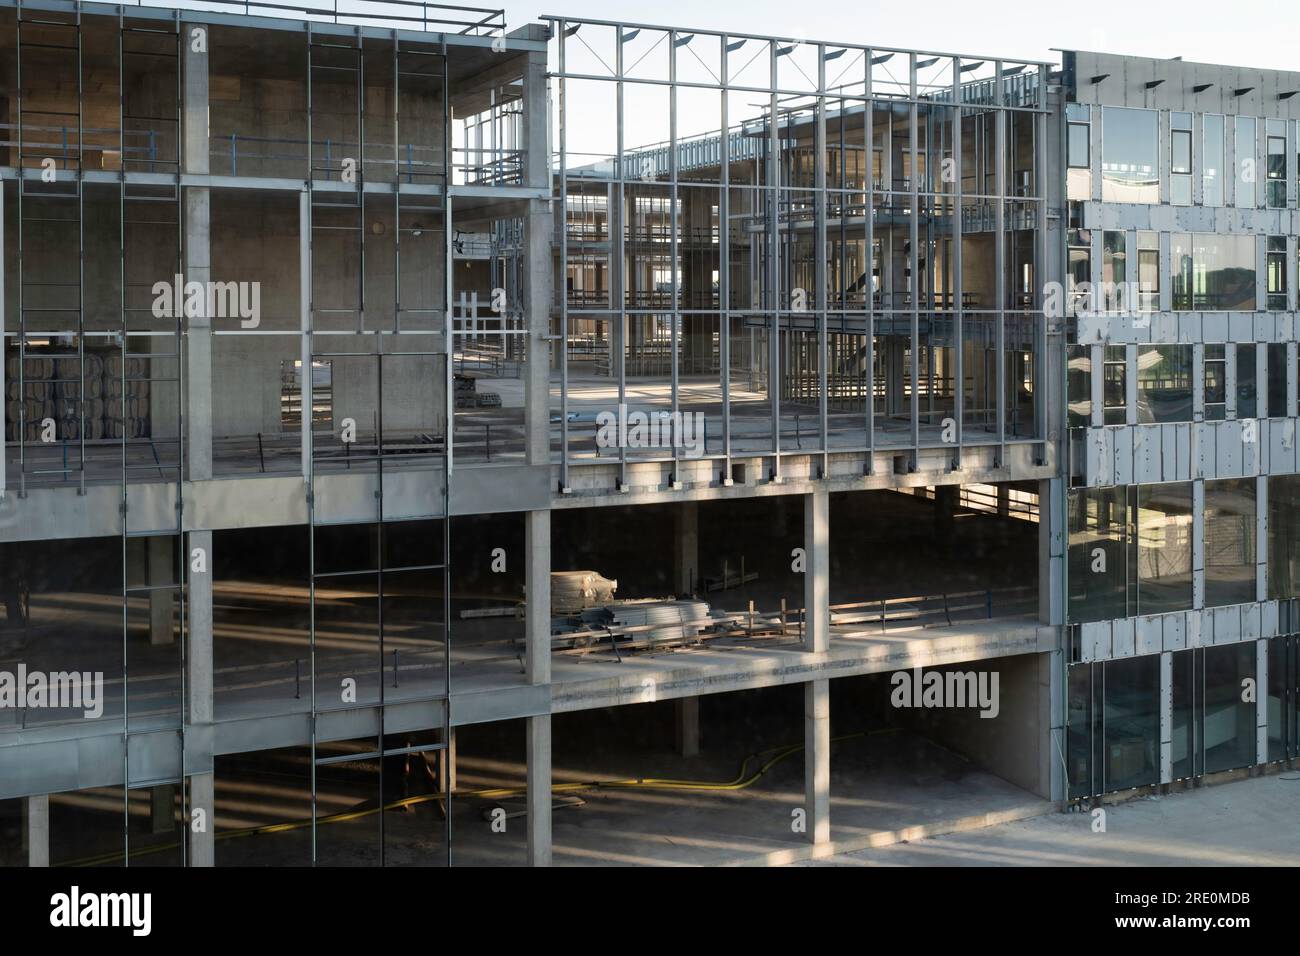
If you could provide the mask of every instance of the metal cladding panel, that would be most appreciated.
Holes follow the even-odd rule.
[[[1192,441],[1195,425],[1191,423],[1182,423],[1174,426],[1173,431],[1174,436],[1173,469],[1169,469],[1169,462],[1165,463],[1165,472],[1168,480],[1177,481],[1190,481],[1192,477]]]
[[[1111,621],[1082,623],[1081,628],[1081,657],[1084,662],[1104,660],[1111,658]]]
[[[1112,625],[1112,658],[1124,658],[1134,656],[1136,648],[1135,637],[1135,619],[1128,618],[1115,620]]]
[[[1261,611],[1258,604],[1242,605],[1240,611],[1240,640],[1255,640],[1261,638]]]
[[[1142,655],[1159,653],[1163,648],[1164,615],[1140,617],[1136,622],[1136,631],[1135,654]]]
[[[1187,646],[1187,613],[1175,613],[1163,616],[1162,624],[1163,628],[1162,641],[1162,649],[1167,651],[1184,650]]]
[[[1125,427],[1110,429],[1112,441],[1114,466],[1113,483],[1126,485],[1134,483],[1133,470],[1134,459],[1133,444],[1134,429]]]
[[[1211,613],[1214,627],[1213,644],[1217,645],[1235,643],[1241,639],[1241,616],[1240,609],[1236,606],[1214,608]]]

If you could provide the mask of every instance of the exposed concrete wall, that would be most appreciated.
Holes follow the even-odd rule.
[[[979,766],[1023,788],[1046,798],[1051,798],[1051,739],[1050,654],[1034,654],[932,669],[940,673],[951,671],[997,672],[999,676],[998,715],[991,718],[980,717],[978,708],[897,708],[890,711],[898,723],[910,727],[965,756]]]

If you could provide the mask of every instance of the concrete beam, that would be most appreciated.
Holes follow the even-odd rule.
[[[831,738],[829,680],[813,680],[804,684],[805,797],[806,833],[808,840],[815,845],[828,844],[830,840],[830,752]]]
[[[550,866],[552,859],[552,837],[551,822],[552,800],[552,773],[551,720],[549,714],[526,719],[527,803],[527,858],[529,866]]]
[[[38,795],[25,798],[23,802],[23,832],[29,867],[46,867],[50,866],[49,827],[49,795]]]
[[[804,496],[804,535],[805,563],[804,595],[805,617],[804,649],[814,653],[825,653],[829,648],[830,621],[829,598],[829,573],[830,567],[829,544],[829,493],[822,487]]]

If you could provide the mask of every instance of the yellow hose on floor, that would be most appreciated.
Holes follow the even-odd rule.
[[[551,786],[553,794],[603,789],[691,790],[700,791],[738,791],[752,786],[777,764],[805,748],[801,743],[772,748],[748,755],[742,761],[737,775],[733,780],[722,782],[679,780],[664,778],[634,778],[621,780],[577,782]],[[317,825],[347,822],[387,811],[447,799],[444,791],[399,799],[383,805],[317,817]],[[257,835],[284,832],[310,827],[311,820],[307,819],[226,831],[215,834],[214,840],[234,839]],[[452,798],[498,799],[526,794],[527,787],[515,787],[453,792]],[[832,737],[832,744],[848,740],[895,733],[898,728],[883,728]],[[110,853],[60,864],[64,866],[92,866],[115,861],[121,854]],[[178,848],[180,843],[174,842],[132,851],[130,857],[148,855]],[[757,761],[757,769],[747,775],[748,768]]]

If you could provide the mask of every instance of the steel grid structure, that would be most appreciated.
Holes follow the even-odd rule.
[[[1045,396],[1032,386],[1044,354],[1041,282],[1046,240],[1046,64],[550,16],[556,96],[557,279],[556,332],[562,348],[552,400],[562,470],[595,459],[579,430],[592,406],[572,379],[584,351],[609,355],[596,374],[616,380],[618,402],[678,415],[692,408],[691,393],[705,392],[706,452],[726,484],[734,457],[762,455],[778,481],[784,457],[813,455],[823,476],[834,452],[866,453],[868,474],[876,451],[907,454],[911,471],[921,448],[951,445],[953,468],[960,468],[963,445],[995,443],[1002,463],[1007,443],[1044,441]],[[633,453],[618,451],[623,482],[629,460],[680,462],[680,452]],[[646,233],[635,221],[649,201],[667,222]],[[963,264],[963,248],[988,241],[989,262]],[[716,265],[710,280],[689,274],[702,260]],[[628,142],[667,125],[662,142]],[[635,127],[628,127],[628,101],[638,105]],[[663,382],[656,399],[637,396]],[[1009,186],[1011,162],[1022,180]]]

